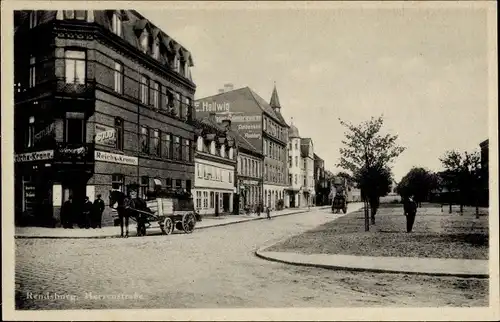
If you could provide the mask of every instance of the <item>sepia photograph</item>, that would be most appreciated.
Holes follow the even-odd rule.
[[[498,270],[497,11],[494,1],[275,2],[160,1],[156,2],[6,1],[2,3],[2,208],[3,306],[5,319],[135,320],[139,319],[244,320],[420,319],[494,320],[500,319]]]

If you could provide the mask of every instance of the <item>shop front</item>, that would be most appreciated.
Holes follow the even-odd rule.
[[[60,210],[63,203],[71,195],[75,203],[75,209],[81,209],[87,192],[86,185],[93,173],[93,150],[90,144],[81,144],[77,147],[64,144],[57,144],[54,150],[37,151],[19,154],[15,155],[15,184],[16,224],[24,226],[40,226],[55,227],[60,225]]]

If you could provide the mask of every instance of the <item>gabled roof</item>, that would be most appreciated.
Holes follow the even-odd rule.
[[[256,102],[262,110],[277,122],[283,126],[288,126],[284,120],[281,116],[281,115],[278,116],[270,105],[261,97],[248,87],[247,87],[250,92],[254,98]]]

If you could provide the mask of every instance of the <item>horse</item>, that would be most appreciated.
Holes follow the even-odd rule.
[[[126,228],[126,232],[125,237],[128,237],[129,233],[128,227],[129,225],[129,217],[133,215],[131,211],[126,208],[129,202],[129,198],[123,192],[116,190],[111,190],[109,196],[109,207],[117,211],[120,224],[121,233],[120,237],[124,237],[124,231],[123,233],[124,223]],[[116,203],[116,209],[114,206]]]

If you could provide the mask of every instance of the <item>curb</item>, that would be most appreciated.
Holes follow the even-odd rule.
[[[100,239],[123,238],[117,235],[113,236],[31,236],[15,235],[13,239]],[[261,217],[249,218],[244,220],[225,223],[216,224],[214,225],[201,227],[197,228],[195,226],[195,230],[199,230],[230,225],[252,221],[266,219],[268,218],[265,215]],[[285,214],[272,216],[272,218],[298,214],[308,212],[308,210],[302,210]],[[156,232],[145,235],[146,237],[151,236],[158,236],[163,234],[160,232]],[[133,238],[139,236],[130,236],[127,238]]]
[[[312,267],[335,270],[355,271],[364,272],[386,273],[401,274],[419,275],[436,276],[457,277],[468,278],[489,278],[489,274],[473,273],[469,274],[463,273],[447,273],[422,272],[399,270],[384,269],[370,268],[364,268],[347,266],[324,264],[308,263],[304,262],[284,260],[275,258],[268,255],[263,254],[262,249],[258,249],[260,250],[255,251],[255,255],[260,258],[265,260],[298,266]]]

